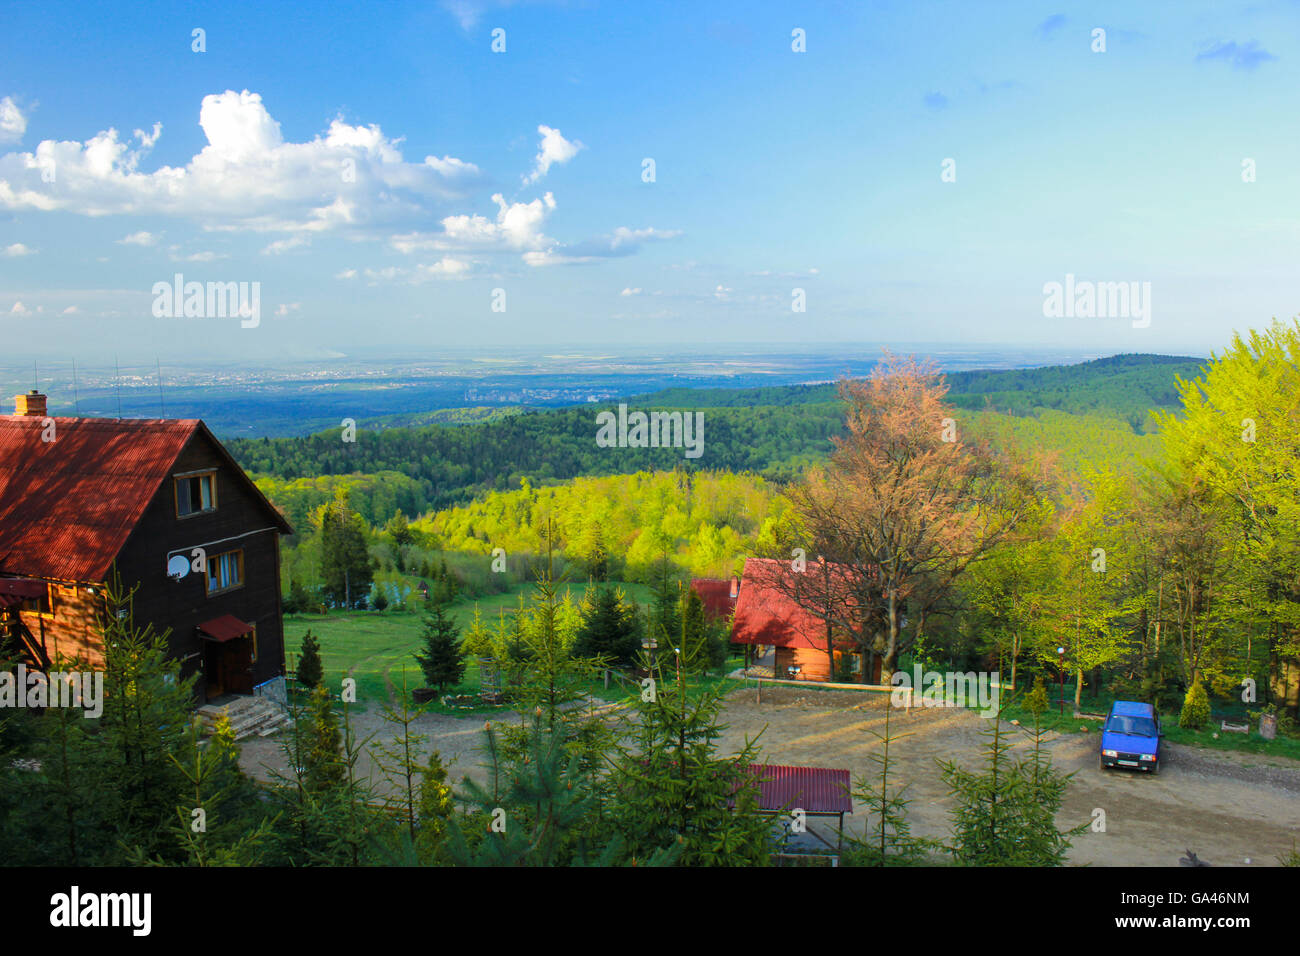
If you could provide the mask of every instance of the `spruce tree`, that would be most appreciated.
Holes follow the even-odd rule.
[[[323,669],[318,640],[309,628],[302,640],[301,651],[296,673],[298,685],[310,691],[320,686],[323,677]]]
[[[445,604],[436,599],[424,619],[422,638],[425,652],[414,655],[429,686],[442,693],[449,687],[459,684],[463,677],[466,665],[464,651],[461,645],[459,629],[447,612]]]
[[[635,608],[626,603],[622,592],[609,585],[600,585],[589,590],[582,609],[582,618],[573,649],[575,655],[588,658],[598,658],[613,666],[627,667],[634,664],[640,648],[640,629]]]

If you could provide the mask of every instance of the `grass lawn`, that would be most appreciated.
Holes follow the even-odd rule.
[[[333,686],[346,675],[357,680],[358,707],[382,706],[389,698],[388,682],[400,690],[404,673],[409,690],[425,684],[414,654],[421,648],[422,612],[336,611],[324,615],[295,613],[284,617],[287,665],[289,672],[295,671],[302,638],[309,628],[318,638],[326,680]],[[478,600],[477,605],[484,619],[494,622],[499,613],[518,609],[520,596],[527,598],[533,586],[524,583],[505,593]],[[627,685],[612,679],[608,690],[601,680],[594,680],[584,688],[595,697],[611,701],[624,699],[630,691]],[[462,684],[449,693],[476,693],[481,686],[477,661],[470,657]],[[476,602],[464,599],[452,605],[451,614],[463,631],[472,623]],[[623,589],[629,599],[645,606],[652,597],[647,585],[610,582]],[[437,702],[426,707],[431,712],[464,715],[475,712],[491,712],[507,708],[483,706],[472,711],[452,709]],[[575,602],[581,602],[589,585],[585,582],[562,585],[561,594],[566,587]],[[689,682],[695,689],[724,679],[711,677]],[[727,665],[729,669],[740,665],[739,657]]]

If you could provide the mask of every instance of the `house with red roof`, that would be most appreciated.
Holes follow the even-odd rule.
[[[0,415],[0,636],[32,666],[45,669],[58,658],[78,659],[91,668],[104,666],[102,627],[108,588],[118,581],[123,591],[134,589],[128,610],[137,629],[151,623],[157,633],[167,632],[171,656],[180,661],[183,675],[196,675],[198,704],[226,694],[252,694],[256,687],[283,676],[285,662],[279,578],[279,538],[293,530],[200,420],[134,420],[47,416],[44,394],[17,395],[14,415]]]
[[[834,676],[827,644],[833,644],[836,668],[852,674],[851,683],[879,682],[881,659],[873,659],[869,682],[859,640],[831,622],[853,616],[847,612],[860,590],[852,586],[846,567],[811,560],[802,571],[795,572],[786,562],[770,559],[747,558],[740,582],[731,636],[732,643],[774,647],[774,678],[832,682]],[[833,610],[820,609],[830,601],[836,604]]]

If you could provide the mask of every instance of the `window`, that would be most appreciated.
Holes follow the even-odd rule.
[[[243,555],[242,549],[218,555],[209,559],[207,571],[207,593],[211,594],[242,586],[244,582]]]
[[[175,478],[176,509],[178,518],[214,510],[216,506],[215,491],[215,471],[205,473],[179,476]]]
[[[24,599],[19,607],[22,612],[39,614],[45,616],[53,616],[53,608],[50,590],[48,584],[44,594],[36,598]]]

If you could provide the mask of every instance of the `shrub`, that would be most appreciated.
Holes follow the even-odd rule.
[[[1200,729],[1208,723],[1210,718],[1210,704],[1208,694],[1198,679],[1186,693],[1179,719],[1179,726],[1188,729]]]

